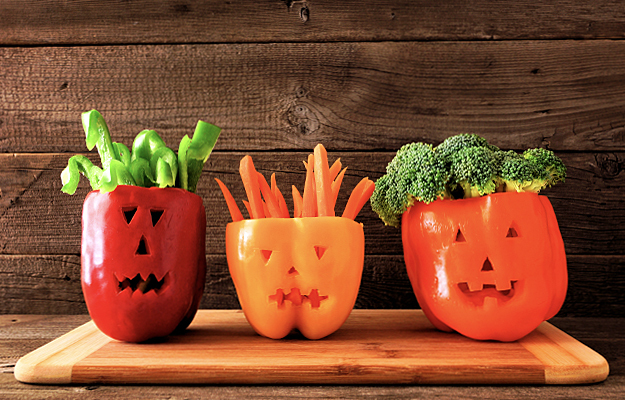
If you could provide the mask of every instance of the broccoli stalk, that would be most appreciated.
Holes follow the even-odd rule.
[[[521,155],[513,151],[504,151],[495,146],[488,144],[484,138],[473,134],[461,134],[449,138],[436,147],[422,143],[413,143],[402,146],[387,167],[386,174],[379,178],[375,185],[375,190],[371,198],[371,206],[385,224],[398,227],[403,213],[417,201],[429,203],[439,199],[459,199],[483,196],[496,192],[538,192],[544,188],[565,180],[566,169],[561,160],[550,151],[545,149],[529,149]]]

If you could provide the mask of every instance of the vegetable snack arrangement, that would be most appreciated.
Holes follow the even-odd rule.
[[[567,288],[567,274],[565,250],[554,211],[547,197],[537,195],[540,190],[564,180],[566,173],[564,163],[550,151],[543,149],[530,149],[521,154],[510,151],[502,151],[477,135],[465,134],[451,137],[436,147],[421,142],[404,145],[387,167],[386,174],[379,179],[371,199],[372,208],[387,225],[401,226],[404,255],[407,271],[419,304],[432,324],[444,331],[456,331],[471,338],[485,340],[513,341],[522,338],[559,311],[564,301]]]
[[[180,144],[177,156],[154,130],[145,130],[138,134],[132,146],[132,152],[123,144],[112,142],[107,125],[99,112],[93,110],[82,114],[82,121],[89,150],[96,146],[102,160],[102,168],[93,165],[87,157],[76,155],[69,159],[68,166],[62,173],[63,191],[72,195],[76,190],[80,174],[87,176],[93,189],[84,200],[82,220],[81,279],[83,292],[90,315],[100,330],[114,339],[131,342],[140,342],[186,328],[195,316],[203,293],[206,270],[205,246],[206,220],[202,199],[194,193],[203,166],[212,151],[220,132],[218,127],[199,121],[192,139],[185,135]]]
[[[337,330],[348,317],[355,303],[360,284],[364,259],[364,234],[362,225],[353,221],[376,187],[373,182],[365,177],[353,190],[341,218],[335,215],[335,204],[345,172],[339,159],[329,168],[326,150],[320,143],[305,163],[306,175],[303,195],[293,185],[292,190],[294,214],[291,219],[286,204],[273,173],[270,185],[263,175],[256,171],[250,156],[245,156],[240,163],[240,173],[248,199],[243,201],[251,218],[244,219],[234,199],[223,183],[217,180],[223,192],[233,220],[226,228],[226,249],[228,264],[244,314],[257,333],[273,339],[283,338],[296,328],[308,339],[321,339]]]
[[[293,219],[273,173],[269,182],[257,171],[249,155],[240,160],[240,173],[248,199],[243,201],[250,218],[246,220],[226,186],[217,178],[233,220],[226,228],[226,252],[231,275],[245,316],[257,333],[277,340],[296,330],[309,339],[320,339],[338,330],[352,311],[359,290],[364,258],[364,234],[362,225],[353,220],[370,197],[372,208],[387,225],[401,226],[406,268],[416,296],[426,316],[438,329],[458,332],[473,339],[509,341],[520,339],[559,311],[567,291],[566,255],[556,218],[548,198],[538,195],[539,190],[564,180],[567,171],[559,158],[546,149],[529,149],[522,154],[501,150],[477,135],[464,134],[451,137],[436,147],[418,142],[402,146],[377,183],[363,178],[352,192],[340,218],[334,210],[345,172],[339,159],[330,168],[326,150],[320,143],[308,157],[303,194],[292,186]],[[87,176],[93,189],[84,200],[82,223],[82,287],[91,317],[102,332],[117,340],[140,342],[186,328],[196,314],[203,291],[206,271],[205,248],[206,218],[202,200],[194,193],[201,171],[219,136],[220,129],[199,120],[193,138],[183,137],[176,155],[152,129],[140,132],[131,148],[111,141],[108,128],[101,114],[94,110],[81,115],[88,149],[97,147],[102,163],[101,169],[81,154],[71,157],[62,175],[63,192],[74,194],[81,174]]]

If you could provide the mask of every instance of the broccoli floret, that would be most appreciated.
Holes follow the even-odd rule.
[[[435,151],[444,158],[447,159],[455,153],[462,149],[474,147],[484,147],[494,152],[500,150],[495,146],[491,145],[483,138],[475,134],[460,134],[448,138],[436,147]]]
[[[384,175],[375,182],[375,189],[370,199],[372,208],[378,215],[385,224],[397,227],[399,226],[399,218],[404,211],[402,211],[405,206],[406,210],[410,205],[414,204],[414,201],[410,202],[405,194],[402,199],[395,199],[391,197],[399,193],[394,188],[391,175]]]
[[[386,174],[377,180],[371,200],[372,208],[386,224],[398,227],[401,215],[416,201],[429,203],[441,198],[449,197],[446,186],[449,174],[443,159],[436,153],[431,145],[422,143],[412,143],[403,146],[397,153],[395,157],[388,165]]]
[[[464,198],[478,197],[495,192],[498,169],[497,161],[493,151],[486,147],[467,147],[449,155],[451,163],[451,181],[449,184],[452,188],[458,184],[462,189],[464,194]]]
[[[513,151],[502,151],[498,147],[488,144],[484,138],[474,134],[462,134],[448,138],[434,149],[430,144],[414,143],[404,145],[388,165],[385,174],[377,180],[371,200],[371,207],[387,225],[399,227],[402,214],[417,201],[429,203],[439,199],[457,199],[483,196],[495,192],[507,191],[528,192],[538,192],[542,189],[564,180],[567,171],[561,160],[550,151],[545,149],[529,149],[521,155]]]
[[[527,149],[523,154],[523,157],[529,161],[534,167],[547,173],[547,177],[545,178],[543,187],[551,186],[559,182],[564,182],[566,175],[566,168],[561,159],[555,155],[552,151],[541,148]]]
[[[544,169],[538,168],[532,163],[522,156],[513,151],[504,152],[504,156],[500,165],[499,178],[500,187],[502,191],[513,192],[533,192],[537,193],[545,186],[544,183],[548,175]]]

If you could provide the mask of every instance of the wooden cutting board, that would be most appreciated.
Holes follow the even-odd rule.
[[[254,333],[240,310],[200,310],[187,332],[154,342],[139,344],[124,343],[110,339],[99,331],[92,321],[81,326],[21,358],[15,368],[15,377],[22,382],[56,384],[258,384],[265,383],[310,384],[570,384],[598,382],[607,378],[609,370],[606,360],[600,355],[546,321],[532,333],[520,341],[509,343],[475,341],[453,333],[446,333],[435,330],[420,310],[355,310],[340,330],[324,339],[313,341],[294,335],[281,340],[267,339]]]

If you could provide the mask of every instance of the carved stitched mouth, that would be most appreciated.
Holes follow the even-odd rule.
[[[117,278],[119,283],[118,288],[119,292],[130,289],[133,293],[138,290],[145,294],[146,293],[152,290],[157,293],[166,286],[168,279],[168,274],[165,274],[162,279],[159,280],[154,274],[150,274],[146,279],[143,279],[139,273],[131,279],[129,278],[124,278],[122,281]]]
[[[275,294],[269,296],[269,299],[276,302],[279,308],[280,307],[284,306],[285,301],[290,301],[293,305],[297,306],[302,305],[306,301],[310,302],[312,308],[316,308],[320,307],[321,301],[326,300],[328,296],[319,295],[317,289],[312,289],[308,295],[301,294],[300,289],[298,288],[292,288],[288,294],[285,294],[283,289],[277,289]]]

